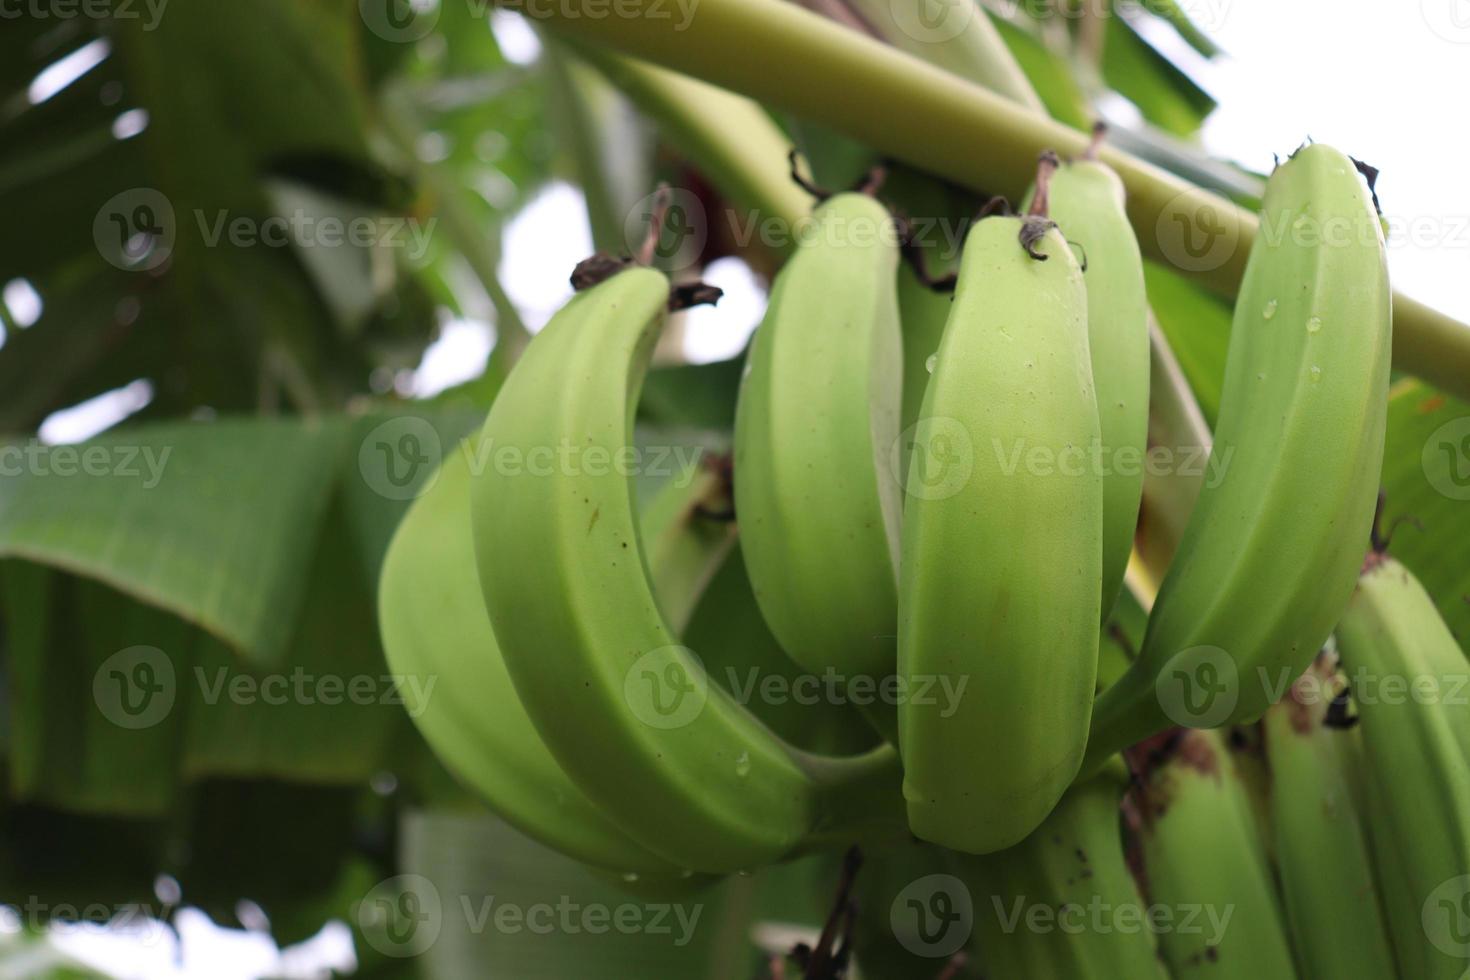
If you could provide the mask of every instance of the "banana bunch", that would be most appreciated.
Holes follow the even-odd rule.
[[[1465,703],[1470,664],[1419,581],[1402,564],[1376,551],[1368,555],[1354,593],[1337,630],[1338,647],[1354,691],[1366,774],[1367,822],[1375,865],[1384,891],[1390,936],[1401,976],[1419,978],[1462,977],[1470,965],[1470,707]]]
[[[853,805],[856,800],[892,800],[898,774],[896,755],[887,747],[849,758],[805,753],[780,738],[724,689],[712,684],[696,653],[683,646],[653,592],[646,547],[638,528],[628,468],[637,458],[630,436],[639,390],[670,301],[670,283],[663,274],[644,266],[614,266],[602,281],[584,289],[534,338],[497,397],[479,437],[486,446],[530,456],[569,448],[568,458],[545,473],[493,466],[474,476],[470,489],[470,522],[485,609],[519,701],[558,765],[610,820],[637,843],[682,869],[723,874],[758,867],[828,840],[857,838],[892,827],[891,807]],[[593,460],[624,460],[623,467],[592,465]]]
[[[1088,748],[1089,766],[1171,724],[1212,727],[1260,718],[1282,676],[1288,682],[1308,666],[1348,601],[1373,516],[1384,445],[1391,325],[1384,241],[1373,202],[1351,159],[1326,145],[1303,147],[1271,175],[1263,202],[1262,235],[1252,248],[1235,312],[1209,472],[1222,475],[1205,483],[1153,608],[1138,663],[1097,701]]]
[[[822,197],[774,285],[737,391],[730,456],[661,486],[640,506],[636,485],[646,447],[633,437],[640,392],[668,312],[707,295],[636,260],[597,258],[577,268],[575,297],[529,342],[477,434],[451,455],[395,533],[380,579],[380,630],[394,673],[438,681],[405,686],[408,710],[427,741],[461,780],[518,829],[614,877],[657,890],[693,887],[817,851],[864,845],[870,868],[832,913],[868,979],[961,975],[966,954],[990,977],[1460,977],[1470,960],[1470,713],[1455,699],[1470,666],[1421,585],[1369,540],[1384,442],[1391,322],[1381,226],[1353,161],[1327,146],[1305,146],[1271,176],[1234,321],[1211,465],[1156,598],[1136,575],[1122,588],[1139,518],[1151,394],[1150,323],[1139,252],[1116,176],[1090,154],[1066,164],[1044,155],[1023,214],[987,213],[969,229],[948,298],[900,261],[899,228],[872,188]],[[1431,696],[1391,701],[1371,682],[1392,676]]]

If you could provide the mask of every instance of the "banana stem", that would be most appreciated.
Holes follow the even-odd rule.
[[[590,7],[592,0],[536,5],[527,0],[501,0],[508,9],[527,9],[554,29],[685,72],[839,130],[883,152],[966,186],[1021,198],[1032,179],[1035,157],[1047,147],[1074,157],[1085,150],[1089,137],[921,60],[781,0],[701,0],[696,15],[680,19],[649,0],[618,17]],[[1104,146],[1098,156],[1119,173],[1128,191],[1128,214],[1146,254],[1174,265],[1215,292],[1234,298],[1259,224],[1254,214],[1116,148]],[[1396,366],[1459,396],[1470,397],[1470,328],[1405,297],[1395,296]]]

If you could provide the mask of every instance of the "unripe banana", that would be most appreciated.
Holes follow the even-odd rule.
[[[1068,240],[1084,249],[1088,315],[1088,338],[1101,432],[1100,461],[1104,474],[1104,504],[1102,614],[1105,619],[1119,595],[1132,548],[1142,494],[1145,454],[1147,447],[1150,376],[1149,322],[1141,253],[1125,210],[1125,190],[1114,170],[1096,159],[1083,158],[1062,165],[1053,176],[1049,192],[1050,214]]]
[[[1098,660],[1103,485],[1085,453],[1100,437],[1087,343],[1087,302],[1082,273],[1067,243],[1053,227],[1027,246],[1017,240],[1023,229],[1036,229],[1039,218],[988,217],[967,234],[953,306],[924,400],[912,458],[903,531],[899,624],[899,671],[908,691],[959,690],[956,701],[906,696],[898,706],[909,823],[916,836],[961,851],[984,854],[1014,844],[1035,829],[1072,782],[1082,758]],[[936,474],[932,464],[942,451],[948,470]]]
[[[634,408],[670,295],[669,281],[656,270],[625,268],[574,297],[533,340],[501,390],[480,436],[493,446],[540,454],[571,446],[578,458],[545,476],[496,466],[476,476],[470,493],[473,534],[485,605],[520,700],[548,748],[576,785],[637,842],[681,867],[718,873],[753,868],[825,840],[852,840],[866,831],[892,831],[892,818],[883,805],[898,775],[890,748],[848,760],[808,755],[783,742],[707,677],[694,654],[679,645],[652,593],[627,474]],[[590,465],[595,461],[623,461],[625,466]]]
[[[895,290],[898,250],[891,216],[880,202],[864,194],[845,192],[819,205],[798,249],[775,279],[766,315],[754,335],[738,402],[735,429],[735,496],[744,556],[757,600],[772,631],[792,659],[814,673],[831,668],[844,675],[884,680],[894,672],[899,502],[898,485],[887,465],[898,435],[902,353]],[[874,715],[878,727],[892,734],[892,705]]]
[[[1270,177],[1263,205],[1263,232],[1252,249],[1234,317],[1218,422],[1207,479],[1153,609],[1139,660],[1096,704],[1088,755],[1090,765],[1172,723],[1208,728],[1258,718],[1283,684],[1299,674],[1321,648],[1350,594],[1373,514],[1383,452],[1390,348],[1390,297],[1381,229],[1371,199],[1350,158],[1320,143],[1302,148]]]
[[[1385,555],[1372,554],[1337,630],[1339,651],[1353,687],[1367,771],[1370,831],[1379,877],[1385,882],[1389,925],[1401,976],[1427,980],[1462,977],[1470,963],[1470,713],[1464,701],[1470,667],[1430,596],[1404,566]]]
[[[1160,951],[1175,980],[1198,977],[1214,980],[1291,980],[1296,971],[1270,869],[1242,783],[1230,770],[1234,765],[1219,733],[1181,728],[1147,746],[1156,753],[1145,762],[1129,803],[1137,821],[1144,887],[1152,904],[1170,919],[1159,931]]]
[[[1017,846],[983,857],[958,858],[960,871],[972,894],[976,927],[974,948],[989,977],[1044,978],[1051,977],[1141,980],[1166,977],[1153,936],[1144,920],[1144,903],[1125,857],[1120,806],[1128,775],[1119,764],[1071,787],[1056,808],[1036,830]],[[1038,908],[1045,910],[1045,918],[1035,918]]]
[[[1313,977],[1394,977],[1394,958],[1375,880],[1366,827],[1355,791],[1351,766],[1355,761],[1346,731],[1326,725],[1330,705],[1342,690],[1335,654],[1324,651],[1281,701],[1268,710],[1263,721],[1273,787],[1270,802],[1278,871],[1293,942],[1304,974]]]
[[[379,590],[380,628],[387,660],[395,675],[415,681],[400,686],[406,709],[431,747],[455,775],[477,792],[496,812],[521,831],[578,860],[621,873],[678,875],[680,868],[633,842],[576,787],[550,754],[519,701],[503,661],[481,597],[469,527],[472,442],[447,455],[432,486],[416,500],[400,524],[385,556]],[[689,522],[692,509],[717,489],[718,477],[706,471],[683,487],[671,483],[649,506],[643,528],[650,541],[650,552],[664,559],[655,564],[655,577],[670,582],[698,579],[729,552],[729,526]],[[671,618],[687,619],[690,594],[682,589],[680,595],[660,595]]]

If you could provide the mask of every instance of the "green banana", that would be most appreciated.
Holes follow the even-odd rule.
[[[1391,322],[1383,236],[1367,190],[1348,157],[1321,144],[1305,146],[1271,175],[1263,204],[1263,232],[1252,250],[1235,311],[1210,473],[1156,600],[1138,663],[1096,702],[1088,751],[1089,766],[1170,724],[1212,727],[1260,717],[1277,689],[1304,669],[1326,639],[1349,596],[1373,514],[1384,444]]]
[[[1103,489],[1100,475],[1086,464],[1086,448],[1100,439],[1087,342],[1087,301],[1081,270],[1066,241],[1040,217],[991,217],[979,221],[967,235],[952,308],[915,432],[903,529],[899,615],[899,672],[908,692],[931,690],[938,681],[961,693],[955,703],[912,696],[899,701],[899,723],[910,828],[923,839],[972,854],[998,850],[1025,838],[1051,810],[1075,776],[1082,758],[1098,660]]]
[[[1159,931],[1160,952],[1174,980],[1205,976],[1214,980],[1286,980],[1297,976],[1269,866],[1244,787],[1231,770],[1234,764],[1218,732],[1179,728],[1133,750],[1145,759],[1134,767],[1141,774],[1131,793],[1128,808],[1137,825],[1143,885],[1151,903],[1171,918]]]
[[[1104,503],[1102,613],[1105,619],[1118,597],[1131,553],[1143,490],[1144,460],[1147,447],[1150,376],[1149,316],[1140,250],[1125,210],[1125,190],[1114,170],[1092,157],[1086,156],[1062,165],[1052,178],[1049,193],[1050,214],[1066,237],[1084,250],[1088,337],[1102,440],[1095,459],[1104,474]]]
[[[958,858],[961,873],[972,893],[976,926],[975,950],[990,977],[1129,978],[1165,978],[1152,932],[1145,926],[1142,899],[1124,853],[1120,806],[1128,776],[1119,763],[1070,788],[1057,807],[1029,837],[1015,847],[987,856]]]
[[[671,295],[668,279],[648,267],[625,267],[575,296],[532,341],[498,396],[479,437],[499,451],[518,450],[522,458],[566,450],[570,456],[541,475],[527,468],[492,467],[475,477],[471,490],[471,520],[481,587],[494,631],[521,702],[551,753],[577,786],[631,838],[682,868],[711,872],[746,870],[826,841],[845,841],[894,830],[895,816],[883,804],[898,778],[895,756],[887,747],[852,759],[810,755],[781,740],[718,686],[711,686],[696,656],[681,646],[655,601],[636,524],[627,467],[634,408]]]
[[[1344,686],[1337,672],[1337,656],[1325,650],[1282,700],[1268,710],[1263,720],[1266,750],[1273,786],[1270,802],[1278,869],[1290,930],[1304,975],[1319,977],[1394,977],[1394,959],[1375,881],[1367,833],[1356,796],[1350,767],[1354,761],[1347,733],[1326,724],[1329,706]]]
[[[1386,882],[1389,926],[1402,976],[1426,980],[1462,977],[1470,965],[1470,714],[1464,702],[1470,666],[1430,596],[1404,566],[1383,554],[1370,554],[1337,632],[1338,648],[1352,685],[1360,723],[1368,793],[1375,805],[1369,807],[1370,835],[1380,878]]]
[[[734,485],[743,551],[754,592],[771,630],[792,659],[808,669],[882,681],[893,673],[900,490],[887,465],[898,438],[902,353],[895,288],[898,252],[893,220],[883,205],[865,194],[845,192],[819,205],[798,249],[775,279],[767,312],[753,338],[736,411]],[[876,705],[869,713],[879,729],[892,735],[892,705]]]
[[[472,538],[467,534],[470,513],[471,443],[447,455],[431,488],[415,501],[398,528],[385,556],[379,591],[380,628],[387,660],[395,675],[425,682],[401,685],[406,709],[435,753],[502,816],[521,831],[578,860],[621,873],[679,874],[680,868],[633,842],[578,789],[552,757],[519,701],[499,651],[478,587]],[[685,577],[696,578],[728,554],[729,544],[694,522],[680,520],[715,489],[718,478],[706,472],[683,487],[672,483],[649,506],[643,528],[669,572],[660,579],[678,583]],[[687,592],[681,601],[661,595],[667,606],[690,604]],[[669,609],[675,619],[687,618],[687,609]],[[727,536],[730,525],[715,526]]]

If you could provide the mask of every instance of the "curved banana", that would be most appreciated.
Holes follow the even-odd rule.
[[[552,757],[519,701],[503,661],[481,597],[469,528],[472,443],[447,455],[433,484],[411,507],[395,533],[384,560],[379,589],[380,630],[387,660],[395,676],[416,681],[399,685],[407,711],[431,747],[449,769],[517,829],[578,860],[621,873],[679,874],[680,868],[633,842],[578,789]],[[647,509],[643,529],[667,574],[655,577],[675,583],[703,576],[729,552],[729,525],[715,525],[718,535],[688,519],[694,507],[718,490],[720,478],[707,471],[685,486],[670,484]],[[684,620],[692,603],[687,591],[678,599],[661,594],[672,617]]]
[[[903,528],[899,620],[899,673],[909,695],[898,706],[909,823],[916,836],[957,850],[982,854],[1017,843],[1039,825],[1072,781],[1082,759],[1098,661],[1103,484],[1085,453],[1100,437],[1087,343],[1087,302],[1082,273],[1066,241],[1053,227],[1026,246],[1017,237],[1044,228],[1042,218],[987,217],[967,234],[954,301],[916,429]],[[938,690],[958,691],[955,698],[935,697]]]
[[[625,268],[575,296],[530,343],[489,412],[481,437],[498,450],[561,460],[543,472],[492,467],[474,478],[471,495],[472,526],[481,586],[490,620],[521,702],[553,756],[577,786],[637,842],[679,866],[712,873],[754,868],[823,839],[849,840],[866,832],[893,829],[885,804],[897,777],[896,759],[888,748],[851,760],[814,756],[793,749],[709,680],[694,654],[680,645],[653,596],[635,518],[628,469],[638,461],[630,439],[634,408],[670,295],[669,281],[654,269]]]
[[[1214,980],[1289,980],[1297,975],[1280,906],[1251,805],[1221,736],[1213,731],[1178,729],[1133,751],[1153,751],[1130,795],[1129,810],[1137,823],[1144,885],[1151,903],[1166,910],[1171,918],[1159,937],[1161,955],[1175,980],[1198,977]]]
[[[1371,554],[1337,631],[1339,652],[1353,687],[1366,766],[1371,841],[1388,903],[1389,925],[1402,976],[1432,980],[1461,977],[1470,963],[1470,713],[1465,704],[1470,665],[1428,594],[1406,568],[1386,555]]]
[[[1051,180],[1049,192],[1050,214],[1068,240],[1084,248],[1089,345],[1102,439],[1094,459],[1104,475],[1104,504],[1102,614],[1105,619],[1118,598],[1132,548],[1142,495],[1147,445],[1150,383],[1150,349],[1148,311],[1141,254],[1125,210],[1125,190],[1114,170],[1094,158],[1085,157],[1061,165]]]
[[[1368,192],[1349,157],[1321,144],[1305,146],[1271,175],[1264,198],[1261,234],[1252,250],[1235,312],[1215,440],[1204,486],[1154,606],[1138,662],[1094,706],[1089,764],[1172,724],[1212,727],[1260,717],[1276,692],[1310,664],[1348,600],[1372,520],[1383,452],[1390,348],[1390,298],[1381,228]]]
[[[1356,794],[1351,769],[1354,759],[1347,732],[1326,725],[1329,706],[1343,689],[1335,655],[1324,650],[1280,702],[1269,709],[1264,717],[1265,743],[1273,787],[1270,802],[1277,866],[1292,938],[1304,973],[1312,977],[1395,976],[1395,963],[1374,874],[1367,833]]]
[[[753,338],[736,412],[734,485],[743,552],[758,603],[772,631],[792,659],[808,669],[882,681],[894,672],[899,508],[899,487],[888,467],[898,437],[902,353],[895,288],[898,252],[893,220],[882,203],[865,194],[845,192],[819,205],[798,249],[776,277],[767,312]],[[892,705],[870,713],[878,727],[892,734]]]
[[[1141,980],[1166,978],[1152,933],[1142,925],[1144,904],[1125,856],[1120,806],[1128,776],[1119,763],[1070,788],[1057,807],[1033,833],[1016,846],[991,855],[959,859],[962,874],[972,894],[976,927],[975,950],[990,978],[1056,977]],[[1045,910],[1042,929],[1031,924],[1038,908]]]

